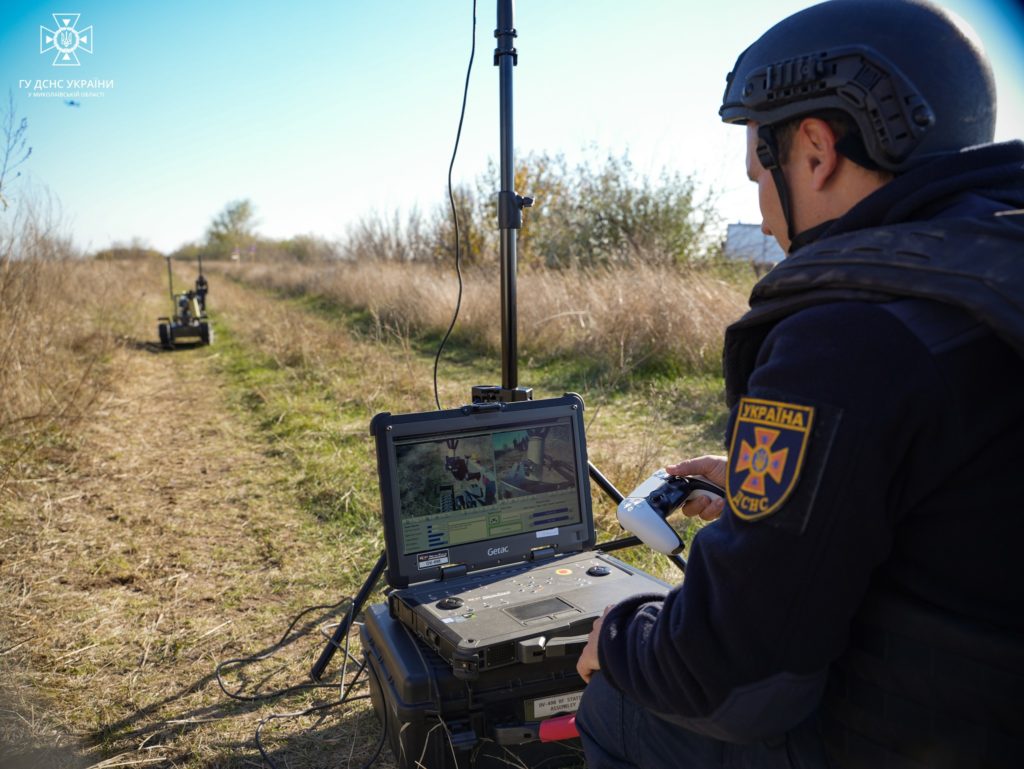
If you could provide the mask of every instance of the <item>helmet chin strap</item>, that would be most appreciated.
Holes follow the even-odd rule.
[[[779,198],[782,211],[787,227],[787,233],[791,251],[796,237],[794,225],[791,201],[786,180],[782,170],[779,158],[778,145],[772,125],[759,125],[757,132],[758,137],[757,154],[759,161],[764,168],[771,171]]]

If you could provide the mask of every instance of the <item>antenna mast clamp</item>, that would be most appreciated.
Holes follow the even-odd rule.
[[[522,209],[534,206],[534,197],[521,196],[513,191],[505,190],[498,193],[498,204],[497,208],[499,229],[522,229]]]
[[[500,62],[500,57],[504,55],[511,55],[513,66],[516,66],[518,62],[518,56],[516,48],[512,44],[512,40],[518,36],[515,28],[510,29],[495,29],[494,36],[498,41],[498,46],[494,52],[493,62],[494,66],[498,66]]]

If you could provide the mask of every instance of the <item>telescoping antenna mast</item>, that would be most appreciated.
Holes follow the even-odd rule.
[[[512,69],[517,63],[517,53],[513,43],[517,33],[514,27],[514,0],[497,0],[496,48],[494,54],[494,64],[499,67],[500,111],[500,165],[501,189],[498,194],[498,220],[500,233],[502,362],[502,385],[473,385],[472,400],[477,404],[532,400],[532,388],[518,387],[517,354],[516,269],[517,232],[522,226],[522,208],[532,205],[533,199],[520,196],[514,191],[514,160],[512,118]],[[311,678],[317,681],[321,679],[334,654],[347,634],[353,620],[386,567],[386,555],[382,553],[358,595],[310,672]]]
[[[521,196],[514,190],[515,170],[513,132],[513,69],[518,62],[518,54],[514,44],[517,34],[514,24],[514,0],[497,0],[497,25],[494,33],[497,43],[494,53],[494,64],[499,70],[500,179],[501,183],[497,206],[500,250],[501,288],[501,327],[502,383],[500,387],[491,385],[477,385],[472,388],[472,400],[477,403],[495,401],[507,402],[532,399],[532,389],[518,386],[516,280],[518,231],[522,225],[522,209],[533,204],[533,198]]]
[[[177,314],[177,306],[174,295],[173,286],[173,276],[171,262],[171,255],[164,258],[166,258],[168,274],[169,288],[169,294],[172,305],[172,316]]]
[[[500,169],[501,185],[497,204],[500,244],[502,340],[502,386],[479,385],[472,387],[472,399],[474,403],[523,401],[532,399],[532,388],[518,386],[517,352],[517,298],[516,293],[517,235],[522,226],[522,210],[533,205],[533,198],[518,195],[514,189],[513,100],[513,68],[518,64],[518,54],[513,42],[517,36],[514,22],[514,0],[497,0],[496,48],[494,54],[494,64],[499,67],[500,129]],[[594,464],[588,461],[588,472],[592,481],[616,504],[622,503],[623,495],[600,471]],[[600,545],[606,552],[642,544],[636,536],[627,536]],[[680,570],[685,570],[685,560],[676,555],[669,557]]]
[[[517,353],[517,316],[516,301],[517,234],[522,225],[522,209],[533,205],[533,198],[518,195],[514,190],[513,103],[512,79],[514,66],[518,63],[518,55],[513,43],[517,35],[514,25],[514,0],[497,0],[496,48],[494,54],[494,64],[499,67],[500,111],[500,166],[501,188],[498,194],[498,221],[500,237],[502,353],[502,385],[477,385],[472,387],[473,404],[505,403],[532,399],[532,388],[518,386]],[[386,567],[386,555],[382,552],[366,581],[310,672],[312,680],[320,681],[335,652],[349,632],[352,621],[361,609]],[[617,504],[623,500],[623,495],[593,464],[588,462],[588,471],[592,480]],[[627,536],[601,545],[601,549],[607,552],[643,544],[636,536]],[[682,570],[686,563],[678,556],[669,556]]]

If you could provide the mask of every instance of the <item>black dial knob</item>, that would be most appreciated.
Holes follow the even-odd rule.
[[[587,569],[587,574],[593,576],[599,577],[608,576],[611,572],[609,567],[601,565],[594,565]]]
[[[450,596],[444,598],[437,602],[436,607],[443,610],[451,610],[460,608],[464,602],[461,598],[454,596]]]

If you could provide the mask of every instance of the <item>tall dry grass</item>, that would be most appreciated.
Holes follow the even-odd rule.
[[[132,301],[141,293],[130,288],[135,280],[123,266],[81,260],[62,230],[53,206],[48,201],[35,199],[0,218],[0,493],[4,492],[24,467],[36,460],[44,462],[50,452],[58,452],[111,382],[110,356],[120,340],[134,310]]]
[[[723,329],[745,310],[749,283],[725,279],[701,267],[641,265],[589,269],[529,270],[517,276],[519,354],[541,362],[569,358],[586,361],[610,377],[623,377],[640,370],[719,373]],[[367,313],[376,331],[383,336],[440,335],[447,329],[456,302],[457,286],[453,272],[433,264],[374,262],[341,262],[319,265],[281,264],[251,264],[238,267],[236,275],[247,283],[292,294],[315,296]],[[501,346],[499,277],[494,270],[473,269],[465,271],[462,304],[453,338],[481,352],[496,356]]]

